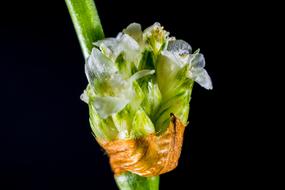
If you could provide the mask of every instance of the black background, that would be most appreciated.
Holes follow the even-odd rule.
[[[0,124],[0,189],[43,190],[65,190],[78,189],[82,190],[107,189],[117,189],[107,159],[91,134],[88,122],[88,107],[78,98],[87,84],[84,72],[84,61],[75,32],[64,1],[48,1],[26,2],[20,1],[1,6],[0,45],[0,102],[1,119]],[[255,175],[263,170],[258,160],[252,159],[258,147],[256,142],[249,142],[248,138],[254,138],[253,127],[259,124],[252,120],[251,108],[259,105],[258,100],[246,99],[252,96],[251,92],[258,88],[254,85],[247,86],[246,84],[256,84],[250,69],[256,62],[251,62],[249,54],[254,55],[254,47],[263,44],[253,28],[260,26],[262,19],[256,12],[261,12],[258,5],[253,5],[208,1],[145,1],[126,1],[96,0],[97,6],[106,36],[114,36],[131,22],[141,23],[144,28],[158,21],[173,35],[189,42],[194,49],[200,48],[206,59],[206,68],[212,78],[214,90],[208,91],[195,84],[191,103],[190,124],[187,128],[183,150],[178,168],[171,172],[161,176],[161,189],[202,189],[206,188],[231,189],[235,187],[249,187],[265,183],[254,179]]]

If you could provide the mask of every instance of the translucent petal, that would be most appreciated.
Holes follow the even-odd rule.
[[[198,54],[194,54],[190,55],[193,57],[189,59],[191,59],[191,63],[190,63],[192,67],[197,68],[204,68],[205,66],[205,59],[203,54],[199,53]]]
[[[180,68],[184,67],[188,62],[189,58],[189,54],[180,54],[177,52],[170,51],[166,50],[164,50],[160,53],[164,56],[171,60]]]
[[[169,34],[168,32],[164,30],[162,26],[158,23],[156,23],[144,30],[143,34],[143,38],[146,43],[147,44],[151,47],[155,54],[159,53],[160,50],[162,50],[167,41]]]
[[[138,50],[139,49],[139,45],[134,39],[134,37],[133,39],[130,35],[126,34],[123,34],[125,35],[121,35],[123,36],[119,39],[122,44],[123,42],[123,44],[126,48],[134,50]]]
[[[97,41],[98,42],[93,43],[95,46],[100,47],[103,43],[106,47],[111,48],[117,45],[117,41],[116,38],[105,38],[105,39]]]
[[[167,50],[163,50],[161,53],[161,55],[162,55],[173,62],[174,63],[176,64],[174,65],[181,67],[183,66],[181,58],[179,55]]]
[[[137,41],[139,44],[142,40],[142,32],[141,25],[137,23],[134,23],[130,24],[127,28],[123,30],[123,33],[127,34]]]
[[[94,102],[94,106],[96,110],[96,111],[102,118],[106,118],[111,115],[120,111],[129,103],[134,99],[136,93],[133,86],[133,81],[145,76],[150,75],[154,73],[154,70],[143,70],[134,74],[130,79],[126,80],[125,80],[117,73],[115,73],[109,78],[104,82],[104,85],[101,85],[101,89],[103,91],[102,96],[99,96],[95,97]]]
[[[152,26],[150,26],[143,31],[143,34],[147,36],[151,35],[152,31],[156,29],[161,28],[161,26],[159,22],[155,22]]]
[[[88,80],[92,85],[94,84],[94,80],[101,80],[107,76],[110,76],[116,72],[117,72],[117,70],[111,60],[109,59],[96,48],[93,48],[90,56],[87,61],[85,65],[85,72]]]
[[[124,92],[127,90],[129,90],[130,91],[131,87],[131,83],[128,81],[123,79],[120,74],[116,73],[111,76],[111,77],[107,79],[105,83],[106,87],[105,86],[106,95],[117,96],[125,96]],[[106,89],[107,87],[108,85],[108,89]],[[130,96],[130,92],[128,93]],[[110,91],[109,92],[109,93],[106,92]]]
[[[206,70],[202,68],[192,68],[190,72],[190,74],[191,78],[201,86],[205,88],[206,89],[211,90],[213,88],[211,79]]]
[[[130,61],[134,61],[137,57],[140,49],[138,42],[129,35],[127,34],[119,33],[116,38],[107,38],[103,40],[101,40],[93,44],[95,45],[100,48],[100,49],[105,55],[113,60],[113,61],[123,52],[125,55],[126,60]]]
[[[89,102],[89,98],[87,94],[87,92],[85,89],[84,92],[81,94],[80,99],[84,102],[88,104]]]
[[[138,43],[130,36],[128,34],[124,34],[119,40],[119,42],[118,46],[116,50],[116,54],[118,55],[122,52],[124,52],[125,58],[128,61],[132,62],[136,62],[138,58],[139,54],[140,47]]]
[[[172,40],[174,41],[169,41],[167,49],[168,50],[172,52],[177,52],[179,55],[188,54],[192,52],[192,47],[188,43],[183,40]]]
[[[106,96],[104,97],[97,97],[95,98],[93,103],[97,113],[98,113],[100,117],[105,119],[109,116],[120,111],[121,110],[128,104],[130,100],[117,97]]]
[[[118,40],[117,42],[116,38],[105,38],[107,39],[96,41],[98,42],[92,43],[96,46],[99,47],[103,54],[104,54],[108,57],[111,58],[115,58],[115,56],[113,56],[115,47],[118,45]]]
[[[143,36],[145,37],[154,36],[156,38],[165,38],[169,36],[169,32],[165,31],[164,29],[159,22],[155,22],[153,25],[147,28],[143,31]]]

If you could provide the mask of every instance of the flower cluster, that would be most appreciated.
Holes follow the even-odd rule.
[[[156,23],[143,31],[138,23],[132,23],[114,38],[107,38],[95,43],[91,54],[87,60],[85,66],[86,75],[89,83],[81,98],[84,101],[89,105],[90,115],[90,123],[95,136],[101,138],[108,140],[121,139],[131,139],[153,133],[159,133],[165,130],[170,121],[170,113],[175,114],[186,125],[189,109],[189,104],[194,81],[207,89],[212,89],[212,85],[210,77],[205,69],[205,60],[203,55],[198,50],[192,53],[192,48],[187,42],[170,37],[168,32],[164,30],[160,24]]]

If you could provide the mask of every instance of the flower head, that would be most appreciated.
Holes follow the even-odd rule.
[[[169,37],[169,34],[158,22],[143,31],[138,23],[132,23],[114,38],[107,38],[96,42],[91,54],[87,60],[85,66],[86,75],[89,83],[81,98],[89,105],[91,126],[95,135],[107,139],[124,139],[140,137],[151,133],[164,131],[170,122],[170,113],[174,113],[186,125],[189,109],[189,103],[194,81],[207,89],[212,89],[211,79],[205,69],[205,60],[203,55],[198,50],[193,53],[190,45],[186,42],[182,40],[177,40],[173,37]]]

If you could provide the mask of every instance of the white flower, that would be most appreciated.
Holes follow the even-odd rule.
[[[211,79],[206,70],[204,69],[205,65],[205,60],[203,54],[199,53],[199,49],[192,54],[191,53],[192,49],[190,45],[186,42],[182,40],[173,40],[168,43],[168,46],[166,50],[163,50],[161,54],[169,59],[174,63],[180,68],[184,67],[187,63],[188,64],[190,65],[187,77],[193,80],[203,87],[208,90],[213,88],[212,85]]]
[[[114,61],[121,53],[124,53],[125,59],[132,62],[136,62],[139,58],[140,51],[140,47],[138,43],[132,37],[127,34],[119,33],[116,38],[107,38],[103,40],[101,40],[93,44],[95,45],[100,48],[100,49],[103,53]]]
[[[109,139],[122,139],[137,138],[151,133],[160,132],[166,129],[170,121],[169,114],[175,114],[185,125],[187,122],[190,102],[193,84],[196,82],[207,89],[212,89],[212,83],[208,74],[205,69],[205,60],[203,55],[197,51],[192,54],[192,48],[187,42],[170,37],[168,32],[158,23],[156,23],[142,31],[141,25],[136,23],[132,23],[114,38],[107,38],[96,42],[91,54],[88,58],[85,65],[85,72],[89,83],[81,98],[84,102],[88,103],[90,112],[90,123],[93,131],[97,137]]]
[[[189,63],[191,66],[190,71],[189,69],[188,77],[192,79],[200,85],[206,89],[210,90],[213,89],[212,82],[210,77],[205,69],[204,70],[205,64],[205,59],[203,54],[197,52],[197,53],[192,54],[189,59]]]
[[[137,72],[127,79],[123,78],[109,58],[108,58],[96,48],[93,48],[92,52],[89,58],[86,63],[85,68],[86,75],[90,84],[95,92],[95,95],[93,103],[95,108],[97,112],[102,118],[106,118],[111,115],[120,111],[132,100],[135,95],[135,92],[133,86],[133,82],[138,79],[148,75],[154,74],[154,70],[142,70]],[[81,96],[83,101],[89,102],[89,98],[86,98],[86,92]]]

